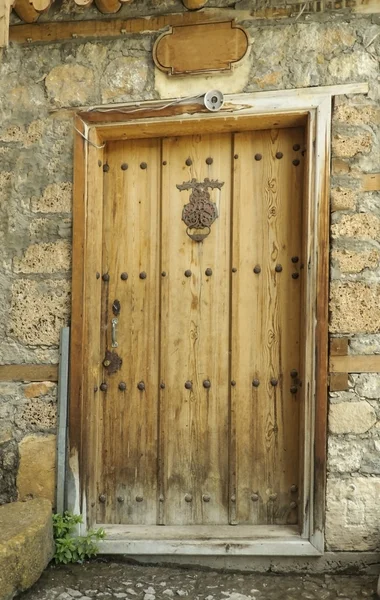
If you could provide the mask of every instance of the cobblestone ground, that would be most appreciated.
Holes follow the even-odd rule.
[[[97,561],[81,565],[51,567],[45,571],[41,578],[33,588],[20,596],[19,600],[159,600],[181,599],[190,600],[356,600],[366,598],[375,599],[376,579],[370,576],[326,575],[313,576],[309,575],[244,574],[134,565],[123,563]]]

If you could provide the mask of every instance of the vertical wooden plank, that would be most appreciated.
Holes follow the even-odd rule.
[[[229,387],[228,361],[230,260],[229,255],[229,230],[231,183],[231,139],[228,135],[194,136],[187,138],[167,138],[163,142],[162,219],[162,259],[161,270],[167,274],[162,279],[161,376],[166,388],[161,393],[160,459],[163,463],[161,470],[161,489],[164,501],[163,521],[167,524],[227,524],[228,409]],[[219,216],[212,226],[210,235],[202,242],[195,242],[186,235],[186,226],[181,219],[183,206],[189,202],[190,191],[179,191],[176,186],[194,178],[199,182],[206,177],[224,182],[222,190],[209,190],[211,198],[217,205]],[[184,388],[187,381],[192,383],[192,389]],[[204,381],[210,381],[211,387],[204,387]],[[212,270],[212,275],[205,275],[208,268]]]
[[[88,146],[87,183],[87,189],[85,211],[85,230],[83,301],[83,338],[84,342],[83,353],[83,390],[81,443],[82,451],[81,456],[82,472],[81,476],[84,492],[82,507],[83,514],[87,514],[87,522],[90,527],[96,520],[96,507],[94,503],[97,493],[97,460],[99,408],[99,394],[100,360],[101,287],[97,274],[101,269],[102,208],[102,164],[103,154],[102,145],[94,129],[87,132],[90,142]]]
[[[232,389],[231,412],[231,436],[236,442],[232,449],[231,474],[231,496],[236,495],[236,522],[257,524],[272,523],[280,524],[297,522],[297,510],[291,508],[292,496],[291,487],[298,484],[299,391],[293,395],[289,389],[298,382],[299,374],[300,313],[301,235],[300,219],[302,194],[302,154],[292,149],[295,144],[302,146],[303,138],[302,128],[235,134],[235,167],[234,180],[232,265],[235,270],[232,279],[231,377],[237,383]],[[292,378],[291,371],[296,371],[297,375]]]
[[[82,455],[81,440],[81,434],[83,426],[82,419],[83,376],[84,322],[83,316],[84,302],[84,267],[85,221],[86,181],[85,171],[87,156],[87,145],[80,133],[76,132],[74,139],[74,165],[73,206],[73,235],[72,250],[73,254],[72,267],[72,296],[71,319],[72,327],[70,343],[70,399],[69,422],[69,458],[71,462],[71,469],[79,469],[79,460]],[[84,133],[84,127],[82,119],[76,118],[75,127],[79,132]],[[76,492],[71,492],[69,502],[73,505],[75,493],[79,493],[79,488]],[[81,472],[77,471],[72,477],[80,478]]]
[[[7,0],[0,0],[0,48],[7,47],[9,39],[9,31],[10,13],[13,1]]]
[[[104,283],[103,316],[103,357],[109,351],[117,355],[122,361],[120,369],[110,375],[106,367],[103,371],[103,380],[107,385],[107,392],[103,393],[102,460],[102,473],[99,485],[106,500],[100,507],[99,516],[105,523],[156,524],[157,518],[157,412],[159,381],[159,287],[160,283],[159,256],[160,221],[159,217],[160,195],[160,139],[126,141],[109,144],[107,156],[108,171],[105,175],[103,261],[103,271],[110,279]],[[117,318],[117,347],[112,348],[112,321]],[[115,314],[115,300],[120,303],[120,314]]]
[[[316,258],[315,203],[314,190],[315,158],[314,154],[316,129],[315,111],[311,111],[308,119],[306,135],[305,173],[304,180],[304,198],[302,214],[302,239],[304,271],[304,276],[301,281],[302,287],[301,338],[301,345],[300,368],[304,394],[300,407],[300,464],[299,511],[301,536],[308,540],[310,534],[310,506],[313,501],[312,494],[312,468],[313,440],[312,429],[314,421],[315,377],[315,363],[314,359],[315,345],[315,311],[316,283],[314,275]]]
[[[312,540],[316,547],[323,550],[324,542],[325,493],[326,487],[326,447],[327,413],[328,359],[328,307],[329,285],[329,232],[330,216],[329,205],[330,189],[331,97],[327,96],[321,103],[317,111],[317,131],[315,185],[317,224],[317,246],[316,285],[317,291],[316,314],[316,341],[315,354],[316,376],[316,397],[314,459],[315,471]]]

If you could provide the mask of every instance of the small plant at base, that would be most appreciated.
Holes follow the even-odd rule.
[[[55,552],[54,559],[56,564],[83,563],[85,559],[96,556],[98,552],[97,542],[105,537],[105,533],[103,529],[93,530],[89,530],[85,536],[75,536],[73,533],[77,525],[83,523],[81,515],[75,515],[67,511],[62,514],[58,513],[53,515],[53,532],[55,544]]]

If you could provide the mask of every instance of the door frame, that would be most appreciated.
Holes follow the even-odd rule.
[[[108,526],[106,539],[101,543],[101,552],[131,554],[266,555],[320,555],[324,551],[327,421],[328,355],[330,141],[332,96],[368,92],[368,84],[347,84],[315,88],[228,95],[220,112],[211,114],[204,106],[203,99],[142,102],[80,110],[75,117],[73,235],[72,310],[70,369],[69,441],[66,482],[66,505],[68,509],[83,515],[83,532],[95,524],[96,472],[95,449],[96,445],[98,409],[100,402],[99,386],[101,381],[100,342],[101,303],[93,300],[100,296],[102,252],[103,150],[106,142],[118,140],[255,130],[304,126],[306,130],[307,148],[305,167],[303,248],[306,277],[303,289],[303,381],[305,400],[301,410],[301,476],[303,493],[300,502],[301,533],[297,534],[289,528],[270,526],[250,527],[244,539],[235,535],[231,526],[229,535],[216,535],[218,526],[214,526],[213,532],[199,528],[197,537],[188,536],[185,528],[178,528],[178,535],[171,527],[167,535],[153,533],[148,527]]]

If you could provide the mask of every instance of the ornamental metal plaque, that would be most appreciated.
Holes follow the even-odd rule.
[[[224,183],[217,180],[211,180],[206,177],[202,183],[193,178],[192,180],[176,186],[180,191],[188,190],[192,190],[190,195],[189,202],[184,206],[182,214],[182,219],[187,226],[186,233],[193,241],[203,241],[209,234],[211,230],[211,226],[218,216],[218,210],[216,205],[211,199],[208,189],[221,189]]]

